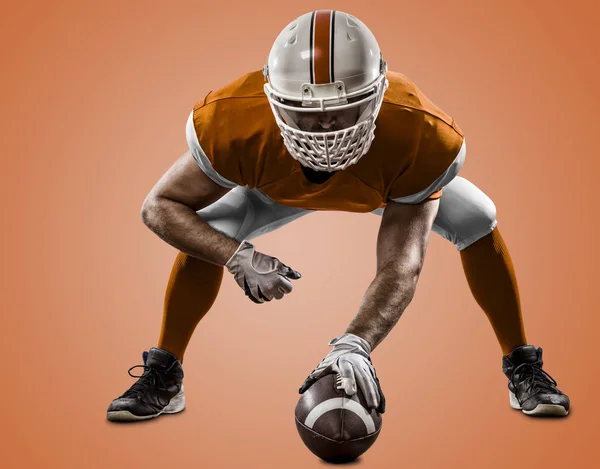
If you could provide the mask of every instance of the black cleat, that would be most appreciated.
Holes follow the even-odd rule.
[[[151,419],[165,413],[177,413],[183,411],[186,405],[182,380],[184,375],[181,363],[175,356],[164,350],[157,348],[151,348],[149,352],[143,351],[143,359],[144,365],[138,365],[131,367],[128,371],[129,375],[138,379],[123,395],[112,401],[107,411],[107,419],[111,421],[135,421]],[[141,376],[131,374],[131,370],[140,366],[144,370]]]
[[[520,410],[527,415],[562,416],[568,415],[570,408],[570,401],[567,395],[560,391],[557,387],[557,382],[547,373],[542,368],[542,349],[529,345],[525,345],[514,349],[509,355],[503,357],[503,372],[510,380],[508,384],[510,403],[512,408]]]

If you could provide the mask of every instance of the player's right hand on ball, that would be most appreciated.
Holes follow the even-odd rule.
[[[333,372],[336,376],[336,389],[342,389],[348,395],[355,395],[359,387],[370,408],[375,409],[381,414],[385,413],[386,401],[380,383],[370,357],[371,348],[367,341],[360,337],[350,333],[346,333],[331,340],[328,344],[335,346],[306,379],[299,390],[300,394],[305,393],[318,379]]]
[[[292,291],[293,286],[289,279],[297,280],[302,277],[299,273],[284,264],[276,258],[261,253],[255,250],[254,246],[247,241],[243,241],[235,252],[225,265],[228,270],[234,277],[239,286],[244,290],[246,295],[255,303],[261,303],[281,298]]]

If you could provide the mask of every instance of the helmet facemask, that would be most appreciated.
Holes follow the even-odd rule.
[[[375,122],[383,100],[383,95],[389,83],[383,73],[371,84],[351,93],[346,93],[345,86],[342,81],[326,84],[304,84],[301,88],[301,98],[279,93],[266,83],[264,88],[288,152],[303,165],[318,171],[330,171],[342,170],[355,163],[368,151],[374,138]],[[337,128],[330,130],[317,129],[316,123],[321,113],[336,115]],[[305,122],[312,123],[307,131]]]

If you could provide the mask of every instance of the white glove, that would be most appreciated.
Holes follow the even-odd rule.
[[[288,279],[299,279],[301,275],[275,258],[256,251],[252,244],[244,240],[225,265],[229,272],[233,274],[236,281],[250,299],[256,303],[262,303],[274,299],[280,299],[286,294],[291,292],[293,288],[292,284]]]
[[[385,398],[382,392],[380,384],[370,358],[370,346],[365,340],[353,334],[346,333],[331,340],[328,345],[335,346],[307,378],[299,390],[301,395],[308,389],[320,378],[328,374],[337,373],[336,388],[343,389],[346,394],[353,395],[357,392],[357,383],[360,388],[370,408],[377,409],[379,413],[385,413]]]

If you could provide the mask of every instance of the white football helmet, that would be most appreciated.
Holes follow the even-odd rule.
[[[303,165],[318,171],[329,171],[342,170],[355,163],[369,150],[374,137],[375,123],[388,83],[385,75],[387,68],[374,35],[360,20],[346,13],[329,10],[318,10],[303,15],[291,22],[277,37],[263,70],[266,81],[264,88],[288,152]],[[303,112],[320,112],[327,113],[354,108],[356,117],[349,126],[331,131],[302,131],[298,124]]]

